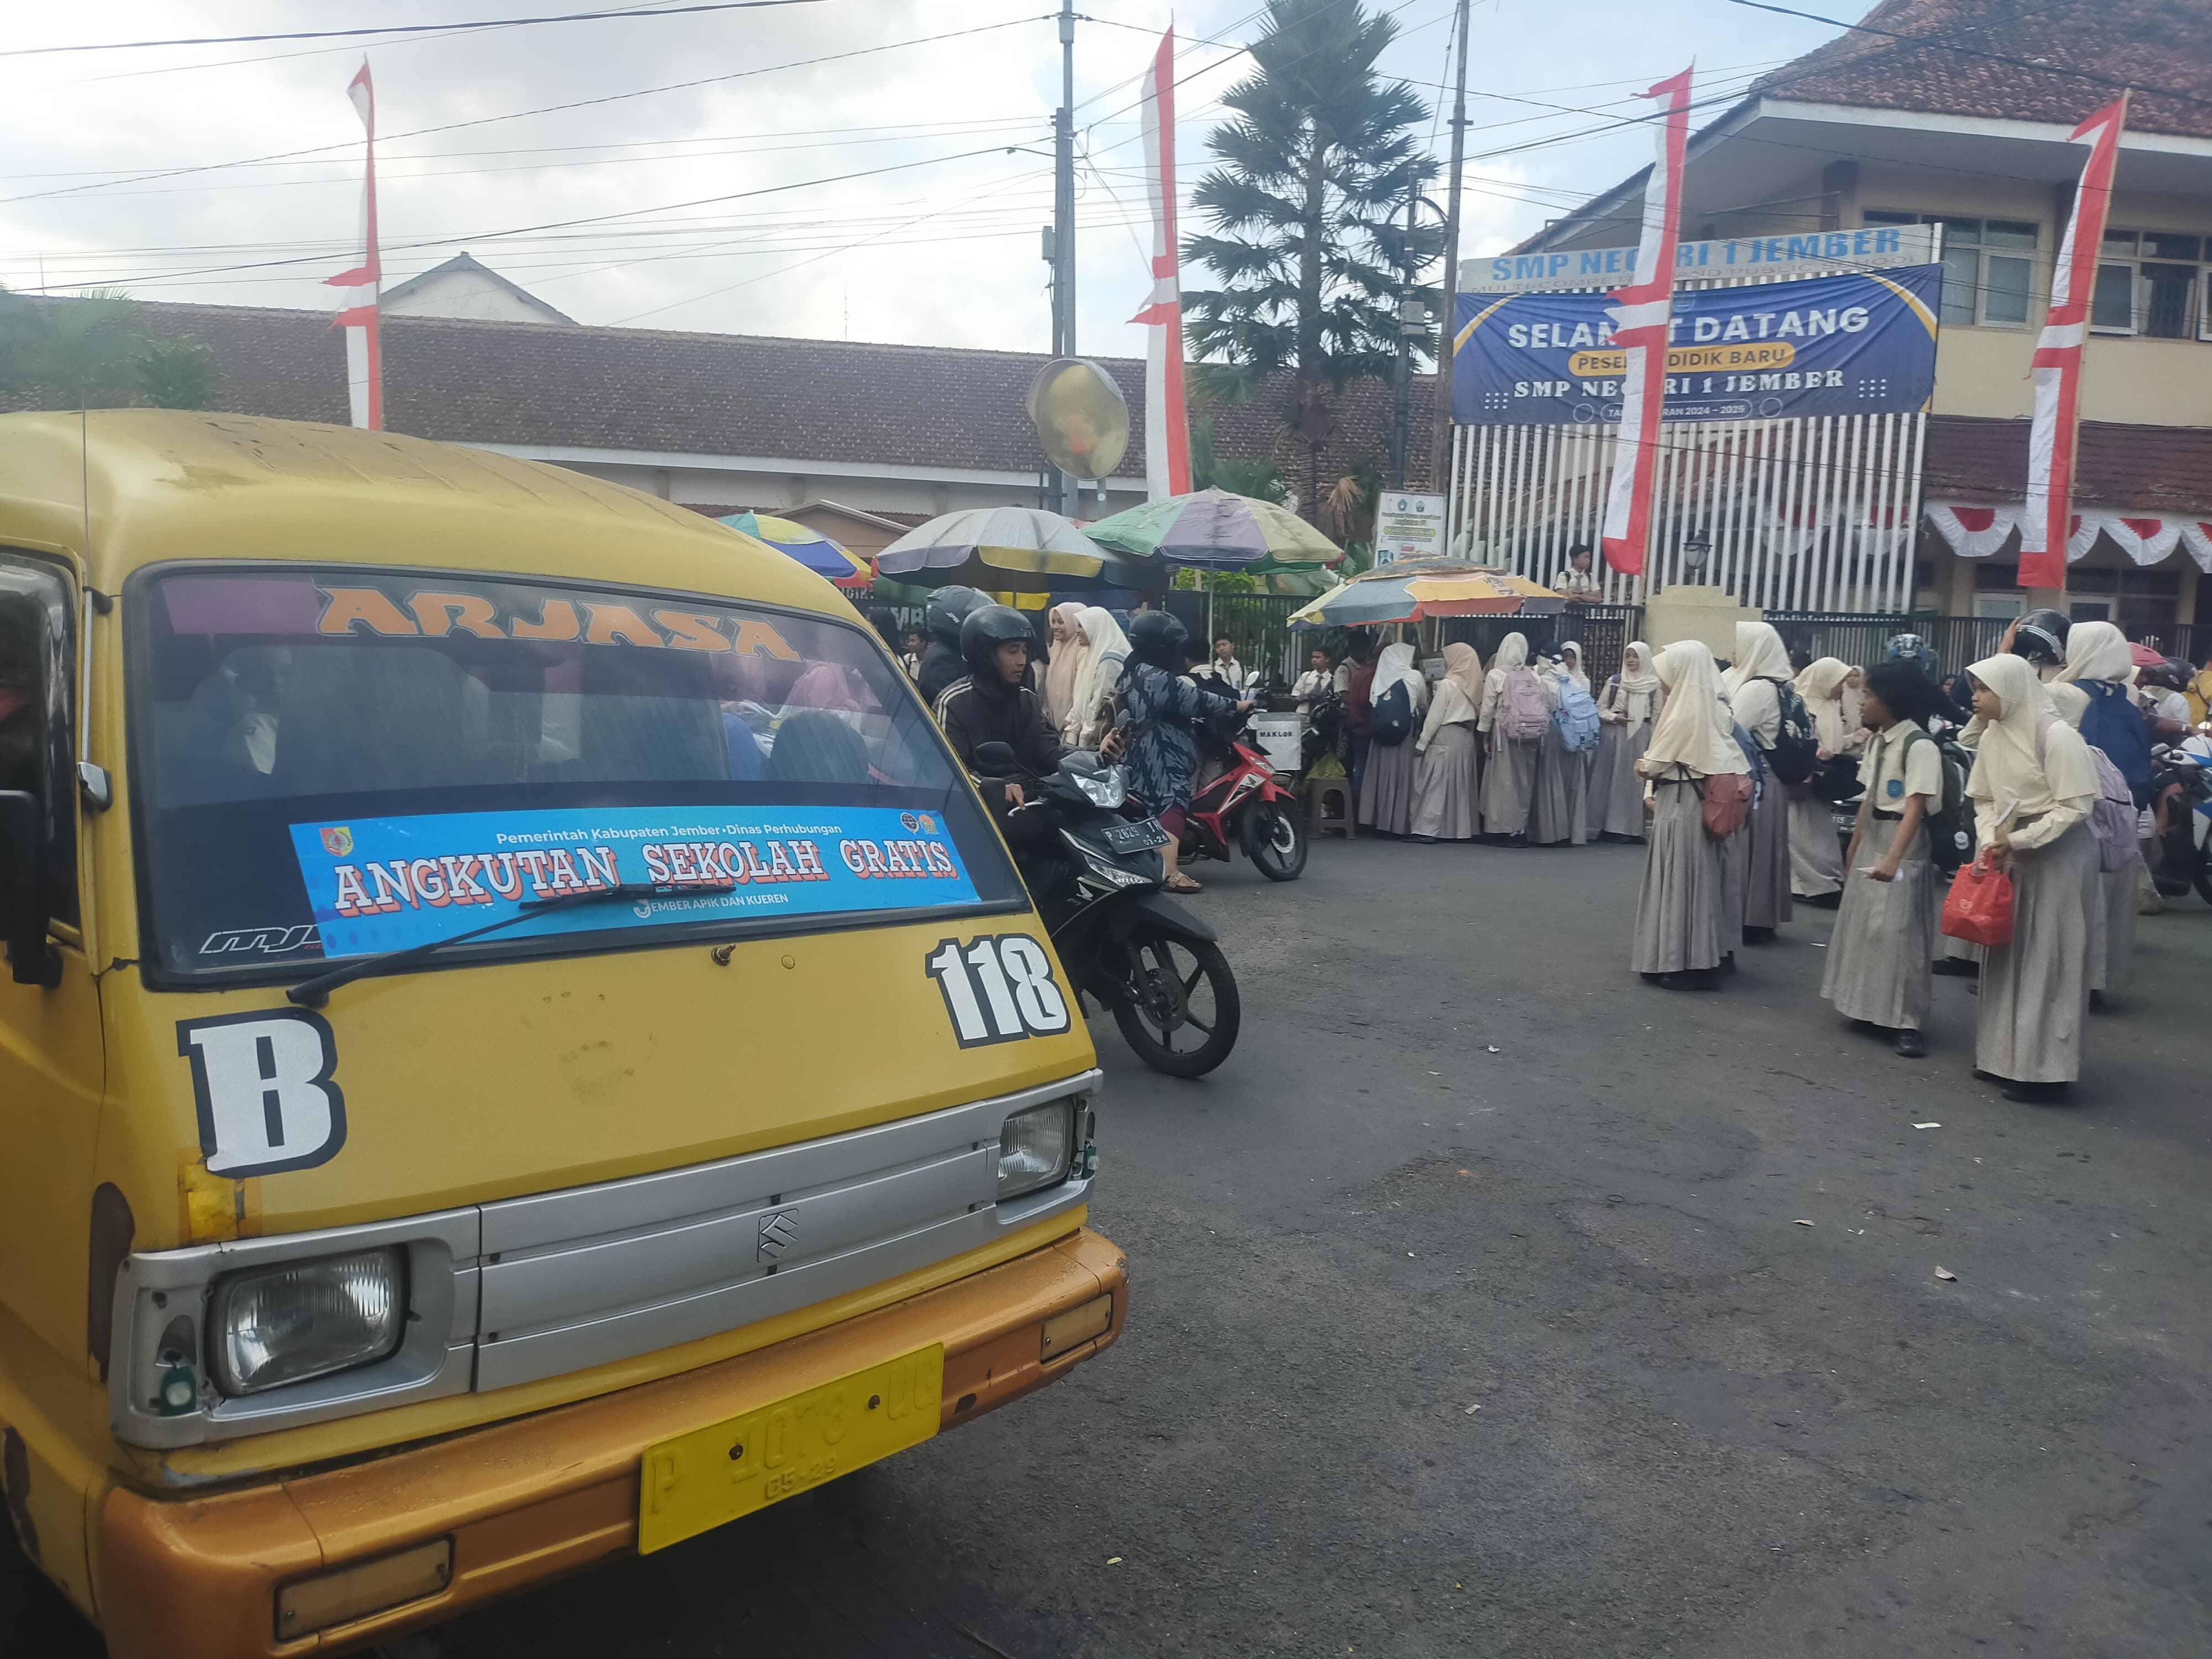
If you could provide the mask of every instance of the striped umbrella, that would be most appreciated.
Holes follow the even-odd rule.
[[[873,573],[866,559],[854,554],[836,540],[805,525],[787,519],[748,512],[720,519],[720,522],[764,543],[841,586],[859,587],[873,581]]]
[[[1158,591],[1166,586],[1165,573],[1155,564],[1100,545],[1068,520],[1049,511],[1018,507],[967,509],[939,516],[909,532],[880,552],[877,562],[881,576],[925,588],[963,584],[989,592],[1017,591],[1038,592],[1113,588]]]
[[[1277,502],[1210,489],[1133,507],[1085,527],[1087,535],[1103,545],[1139,557],[1156,557],[1169,566],[1262,574],[1315,570],[1340,562],[1343,551],[1311,526]]]
[[[1565,598],[1528,579],[1508,571],[1441,558],[1395,562],[1364,574],[1328,592],[1292,614],[1288,625],[1294,629],[1374,625],[1415,622],[1435,617],[1515,614],[1554,614],[1564,609]]]

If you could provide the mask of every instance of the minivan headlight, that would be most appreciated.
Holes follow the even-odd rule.
[[[398,1350],[404,1331],[407,1307],[402,1250],[385,1248],[230,1275],[217,1283],[212,1304],[212,1348],[218,1385],[229,1395],[248,1395],[381,1360]]]
[[[996,1197],[1001,1201],[1055,1184],[1067,1178],[1073,1157],[1075,1101],[1066,1098],[1008,1116],[1002,1128]]]

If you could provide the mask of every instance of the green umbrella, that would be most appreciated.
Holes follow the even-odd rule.
[[[1086,533],[1100,544],[1139,557],[1157,558],[1168,566],[1260,574],[1291,571],[1310,572],[1340,562],[1343,552],[1324,535],[1277,502],[1212,489],[1138,505],[1086,527]]]

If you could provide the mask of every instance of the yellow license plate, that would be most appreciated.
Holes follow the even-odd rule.
[[[641,1465],[639,1548],[641,1554],[658,1551],[931,1438],[939,1427],[944,1358],[942,1345],[933,1345],[779,1401],[750,1413],[647,1447]]]

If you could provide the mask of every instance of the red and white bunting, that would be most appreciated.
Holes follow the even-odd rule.
[[[1191,490],[1177,237],[1174,96],[1174,38],[1172,27],[1164,34],[1144,81],[1140,118],[1147,189],[1152,212],[1152,291],[1146,306],[1130,320],[1147,325],[1146,438],[1148,499],[1157,501]]]
[[[1613,291],[1607,311],[1614,327],[1613,346],[1626,352],[1621,417],[1601,537],[1603,556],[1611,568],[1631,576],[1644,570],[1662,415],[1689,100],[1693,69],[1687,69],[1642,95],[1668,100],[1666,113],[1658,128],[1656,159],[1645,193],[1644,217],[1635,266],[1638,280]]]
[[[2020,508],[2008,506],[1992,507],[1930,502],[1925,511],[1932,526],[1959,557],[1985,558],[1996,553],[2020,526]]]
[[[2109,538],[2136,566],[2148,568],[2161,563],[2180,546],[2203,570],[2212,574],[2212,522],[2188,515],[2093,508],[2069,517],[2064,557],[2068,565],[2079,563],[2088,556],[2100,536]],[[2026,503],[1990,505],[1929,502],[1924,509],[1930,525],[1959,557],[1988,558],[2001,551],[2016,530],[2023,530],[2029,518]],[[2048,586],[2023,579],[2021,586]]]
[[[2071,520],[2081,368],[2097,270],[2129,97],[2127,94],[2081,122],[2071,139],[2092,145],[2058,255],[2046,319],[2033,360],[2033,415],[2030,441],[2026,515],[2022,526],[2021,580],[2024,587],[2063,587],[2067,528]]]
[[[325,284],[349,290],[331,325],[345,330],[350,420],[354,427],[379,431],[384,427],[380,328],[380,265],[374,166],[374,98],[369,65],[366,60],[348,87],[348,95],[362,123],[367,137],[362,198],[362,261],[358,266],[326,279]]]

